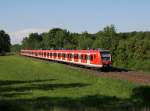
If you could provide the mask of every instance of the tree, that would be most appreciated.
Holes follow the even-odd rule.
[[[96,39],[94,43],[93,44],[93,48],[100,48],[109,49],[109,50],[114,46],[117,44],[115,43],[119,41],[117,41],[117,36],[116,32],[115,27],[114,25],[110,25],[110,26],[103,27],[105,28],[103,30],[98,32],[96,35]]]
[[[92,47],[93,41],[92,37],[88,32],[84,32],[79,36],[78,41],[78,48],[81,49],[90,49]]]
[[[11,45],[11,52],[16,52],[14,53],[18,52],[16,53],[20,52],[21,48],[21,45],[19,44],[13,44],[15,45]]]
[[[0,30],[0,52],[1,54],[5,54],[6,52],[10,52],[10,48],[11,42],[10,44],[10,39],[9,35],[4,32],[6,31]]]
[[[42,40],[42,36],[40,34],[36,33],[32,33],[28,36],[30,37],[25,37],[22,42],[23,48],[32,49],[39,49],[40,47],[40,43]]]

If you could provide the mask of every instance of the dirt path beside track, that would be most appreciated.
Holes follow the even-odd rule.
[[[114,78],[124,80],[126,80],[133,83],[145,85],[150,85],[150,73],[147,73],[147,74],[143,72],[131,71],[124,70],[118,69],[113,71],[107,72],[99,71],[94,69],[82,68],[80,67],[68,66],[74,68],[78,68],[83,71],[86,72],[90,72],[90,74],[93,74],[97,76],[101,76]]]
[[[127,72],[98,72],[100,73],[96,72],[95,74],[99,76],[102,76],[115,78],[123,80],[125,80],[135,83],[139,84],[150,85],[150,74],[145,74],[141,72],[129,71]]]

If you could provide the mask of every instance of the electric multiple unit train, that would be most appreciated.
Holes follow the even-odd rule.
[[[112,66],[111,55],[109,51],[110,50],[21,50],[21,55],[26,56],[37,58],[45,59],[50,60],[62,62],[68,63],[81,65],[89,67],[100,68],[107,68]]]

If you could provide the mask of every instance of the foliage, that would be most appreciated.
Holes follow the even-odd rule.
[[[15,45],[11,45],[11,52],[15,52],[16,53],[20,52],[21,48],[21,45],[19,44],[13,44]]]
[[[22,48],[33,49],[37,49],[41,48],[40,44],[42,43],[40,43],[42,40],[42,36],[37,33],[31,33],[29,36],[29,38],[25,37],[22,42],[23,43]]]
[[[10,42],[10,38],[8,34],[7,34],[2,30],[0,30],[0,54],[4,55],[6,52],[10,52],[10,44],[11,46]]]

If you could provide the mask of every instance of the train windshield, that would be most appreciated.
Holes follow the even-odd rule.
[[[111,55],[109,51],[102,51],[101,54],[102,60],[105,61],[111,61]]]

